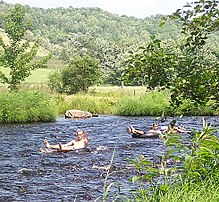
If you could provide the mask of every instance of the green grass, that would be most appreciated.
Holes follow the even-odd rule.
[[[30,83],[32,86],[35,82],[37,84],[42,83],[46,83],[48,81],[48,77],[51,72],[55,69],[60,69],[64,67],[64,66],[63,62],[54,57],[52,57],[48,62],[48,68],[37,69],[32,71],[30,76],[25,79],[26,84],[27,83]],[[0,67],[0,68],[4,74],[9,75],[9,73],[10,69],[6,68],[4,68]],[[0,86],[4,86],[6,85],[0,84]],[[39,59],[40,59],[40,57],[36,58]]]
[[[35,82],[35,84],[42,83],[46,83],[48,80],[48,76],[52,70],[51,69],[47,69],[48,68],[44,69],[39,69],[33,70],[31,75],[30,76],[26,78],[25,82],[30,83],[32,86]],[[2,72],[7,75],[9,75],[9,69],[3,69]],[[5,85],[1,83],[0,85],[2,86],[6,86]]]
[[[167,95],[164,93],[155,91],[153,92],[146,92],[145,88],[139,87],[128,87],[124,90],[116,90],[120,87],[109,87],[105,88],[101,87],[100,88],[96,87],[95,92],[91,89],[88,94],[84,94],[80,93],[70,96],[57,96],[57,103],[60,114],[69,109],[76,109],[88,111],[99,114],[108,114],[125,115],[134,116],[151,115],[155,116],[159,115],[160,116],[169,104]],[[133,90],[135,90],[135,95],[133,94]]]
[[[66,95],[57,96],[57,104],[59,109],[59,113],[63,113],[65,111],[69,109],[76,109],[90,111],[94,113],[101,114],[112,114],[116,115],[137,116],[160,116],[164,114],[165,116],[184,115],[198,115],[218,115],[219,109],[215,109],[214,105],[209,103],[209,104],[202,106],[196,106],[190,102],[186,102],[177,110],[172,108],[169,103],[170,95],[168,91],[149,91],[144,87],[124,87],[122,90],[119,86],[107,87],[102,87],[94,87],[90,88],[87,94],[80,93],[73,95],[66,96]]]
[[[116,97],[126,95],[128,95],[132,96],[145,94],[148,90],[145,86],[124,86],[123,88],[120,86],[94,86],[89,88],[89,94],[95,95],[108,96],[112,96]]]
[[[50,74],[51,70],[49,69],[35,69],[37,70],[33,70],[32,74],[25,80],[25,82],[30,83],[44,83],[48,81],[48,75]]]
[[[196,202],[218,202],[219,200],[219,189],[218,184],[219,183],[210,181],[206,182],[205,181],[200,184],[191,184],[193,185],[186,184],[182,186],[178,186],[170,188],[164,196],[162,196],[160,202],[170,202],[168,201],[175,202],[180,202],[178,201],[187,202],[193,201]]]
[[[66,96],[59,96],[61,95],[56,96],[57,104],[59,113],[62,114],[67,110],[72,109],[76,109],[80,110],[89,111],[96,114],[114,114],[114,111],[113,111],[115,104],[116,106],[116,102],[115,98],[111,97],[106,97],[89,95],[81,94],[75,94],[77,95],[70,96],[64,97]]]
[[[1,93],[0,96],[0,123],[19,123],[40,122],[38,121],[43,122],[54,121],[57,115],[56,105],[55,105],[54,101],[51,96],[45,93],[39,92],[35,92],[25,91],[27,92],[23,92],[15,93],[17,92],[5,93]]]
[[[142,116],[158,116],[167,111],[167,107],[169,106],[168,98],[164,93],[160,92],[153,91],[151,92],[146,92],[143,94],[136,96],[125,95],[119,100],[117,104],[115,113],[119,115],[123,115]]]

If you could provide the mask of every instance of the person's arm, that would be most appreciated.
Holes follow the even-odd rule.
[[[189,133],[192,132],[179,127],[175,127],[175,130],[180,133]]]
[[[52,145],[51,146],[45,138],[44,143],[44,144],[47,148],[54,149],[59,149],[59,144]]]
[[[73,151],[74,149],[74,147],[72,146],[67,146],[67,144],[65,145],[61,145],[63,144],[59,143],[59,147],[58,151]]]

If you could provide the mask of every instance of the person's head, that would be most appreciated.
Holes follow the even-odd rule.
[[[77,137],[76,140],[76,141],[80,141],[83,137],[84,132],[82,130],[78,129],[76,132]]]
[[[158,130],[158,123],[153,123],[153,128],[154,130]]]
[[[174,120],[173,119],[170,123],[170,127],[173,128],[175,125],[176,121]]]

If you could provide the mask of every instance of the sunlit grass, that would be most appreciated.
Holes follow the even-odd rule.
[[[55,103],[51,96],[45,93],[39,92],[30,92],[26,91],[28,92],[21,92],[15,93],[17,92],[5,93],[0,93],[0,123],[23,123],[36,122],[40,121],[41,122],[54,121],[57,115],[57,111],[56,108]]]
[[[90,111],[94,113],[103,114],[127,115],[132,116],[142,116],[157,115],[161,115],[165,111],[167,106],[169,105],[168,100],[168,96],[164,93],[155,91],[153,92],[149,92],[142,88],[136,87],[127,88],[126,91],[121,90],[117,90],[119,87],[114,87],[110,88],[110,87],[105,88],[101,87],[100,90],[96,87],[95,94],[92,90],[87,94],[80,93],[70,96],[58,96],[57,101],[60,114],[69,109],[76,109]],[[137,93],[133,95],[133,90],[136,89]]]
[[[113,114],[114,112],[114,106],[116,105],[117,101],[118,100],[113,97],[93,96],[91,95],[81,94],[77,94],[70,97],[68,96],[67,98],[58,96],[57,99],[57,103],[59,111],[59,113],[63,113],[67,110],[72,109],[76,109],[85,111],[89,111],[93,113],[104,114]]]
[[[160,198],[160,202],[170,202],[168,201],[175,202],[181,201],[184,202],[194,201],[197,202],[218,202],[219,200],[219,189],[218,184],[219,183],[210,181],[206,182],[205,181],[200,184],[196,184],[188,185],[190,184],[185,184],[181,186],[174,186],[169,189],[166,194],[165,194]]]
[[[142,116],[155,116],[160,115],[164,112],[166,112],[166,108],[169,106],[168,97],[163,94],[162,92],[156,92],[151,91],[153,92],[145,92],[144,94],[137,96],[131,96],[127,95],[120,99],[117,104],[115,113],[119,115],[123,115]]]
[[[125,87],[117,86],[94,86],[89,88],[89,94],[95,95],[96,94],[104,96],[113,96],[117,97],[119,94],[119,96],[128,95],[132,96],[146,94],[144,93],[148,91],[147,87],[143,86],[123,86]]]
[[[30,85],[33,85],[35,82],[36,84],[43,83],[47,83],[48,81],[48,77],[51,72],[55,69],[59,69],[63,68],[64,63],[63,65],[62,61],[58,60],[57,58],[53,57],[48,62],[48,68],[44,68],[36,69],[32,71],[30,76],[26,78],[24,83],[30,83]],[[1,71],[8,76],[10,71],[10,70],[11,69],[7,68],[0,67]],[[3,86],[5,86],[1,83],[0,85]],[[42,58],[40,57],[36,58],[38,59]]]

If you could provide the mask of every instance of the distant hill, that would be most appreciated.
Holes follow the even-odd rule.
[[[119,69],[122,68],[122,63],[125,56],[129,50],[133,50],[149,41],[151,35],[155,35],[162,40],[179,40],[183,37],[180,32],[181,24],[177,21],[168,21],[164,26],[160,27],[160,21],[163,16],[159,15],[148,17],[144,19],[140,19],[123,15],[121,16],[104,11],[99,8],[75,8],[71,7],[67,8],[55,8],[51,9],[33,8],[26,6],[26,14],[28,18],[32,20],[32,26],[30,30],[33,34],[34,37],[40,37],[43,49],[40,50],[41,55],[48,50],[52,52],[55,56],[66,63],[75,55],[80,55],[87,54],[100,60],[105,76],[105,82],[109,82],[112,83],[117,80],[118,76],[117,74]],[[216,52],[219,53],[219,33],[214,33],[209,40],[210,47]],[[2,19],[3,17],[13,5],[7,4],[2,1],[0,3],[0,28],[3,28]]]

